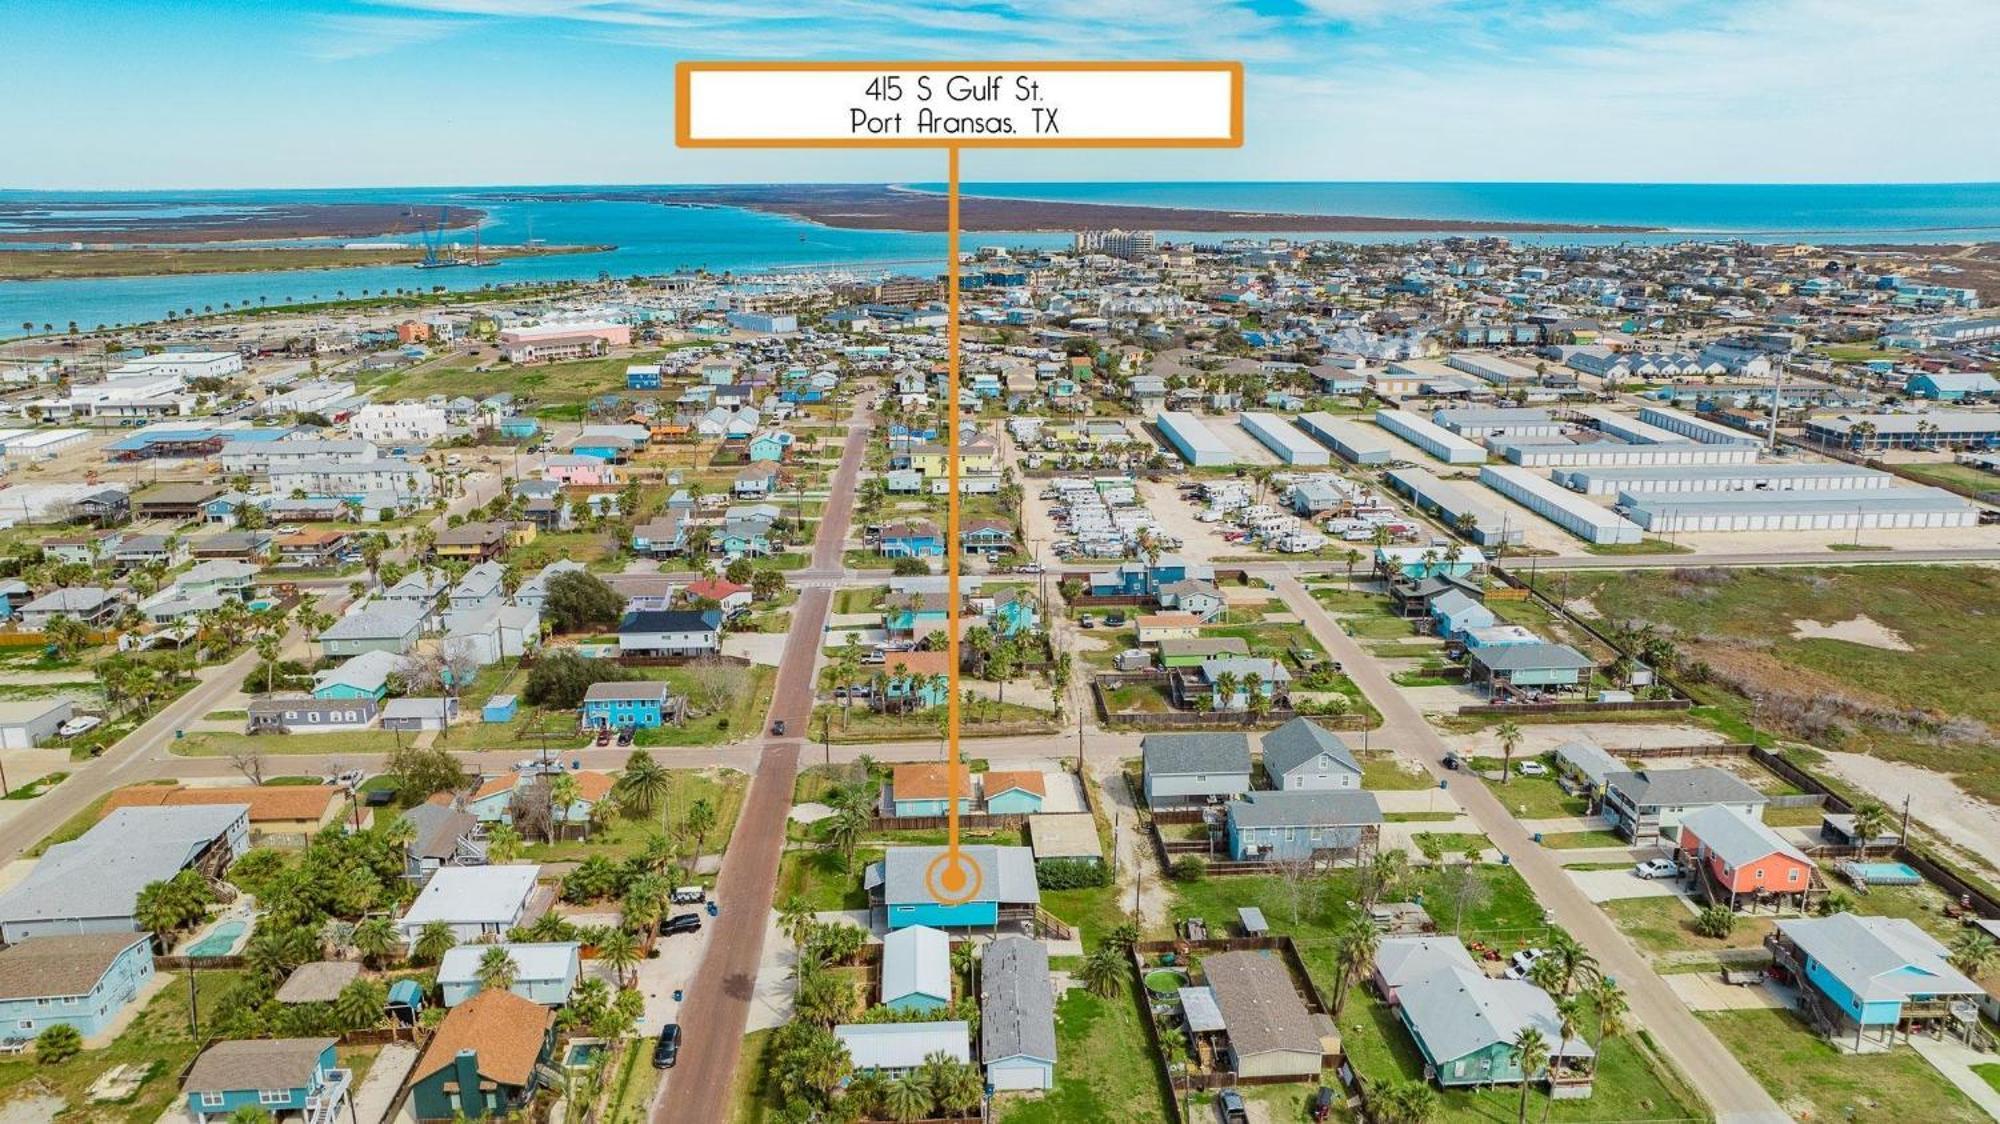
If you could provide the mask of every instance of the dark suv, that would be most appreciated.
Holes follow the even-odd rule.
[[[652,1061],[654,1068],[671,1068],[676,1064],[681,1042],[681,1026],[676,1023],[669,1023],[663,1027],[656,1043]]]
[[[663,935],[672,935],[682,933],[690,933],[699,931],[701,927],[701,918],[699,914],[691,912],[676,915],[663,923],[660,930]]]

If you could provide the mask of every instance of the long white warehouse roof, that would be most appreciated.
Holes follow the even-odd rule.
[[[1324,447],[1307,437],[1282,418],[1272,414],[1260,412],[1244,412],[1239,419],[1240,426],[1290,465],[1325,465],[1329,463],[1329,455]]]
[[[1460,485],[1440,479],[1425,469],[1412,467],[1391,470],[1386,476],[1396,488],[1418,501],[1419,505],[1434,508],[1455,526],[1464,515],[1471,515],[1481,544],[1490,544],[1495,542],[1516,543],[1524,541],[1523,519],[1509,519],[1507,514]]]
[[[1556,483],[1588,495],[1612,495],[1622,491],[1674,493],[1712,493],[1762,489],[1785,495],[1803,490],[1876,489],[1893,487],[1896,477],[1884,471],[1843,464],[1810,464],[1694,465],[1624,465],[1559,468],[1551,473]]]
[[[1336,417],[1322,410],[1301,415],[1296,420],[1296,425],[1303,431],[1329,446],[1353,463],[1365,465],[1386,463],[1394,458],[1394,448],[1383,436],[1379,429],[1357,420]]]
[[[1633,543],[1643,539],[1642,528],[1618,514],[1569,492],[1536,473],[1511,465],[1482,467],[1480,475],[1481,483],[1518,502],[1574,534],[1593,543]]]
[[[1751,435],[1675,409],[1648,405],[1640,410],[1639,420],[1705,444],[1758,444],[1758,439]]]
[[[1661,428],[1632,416],[1606,407],[1585,405],[1574,409],[1577,414],[1593,421],[1601,432],[1637,444],[1680,444],[1691,439]]]
[[[1477,444],[1457,435],[1417,415],[1401,410],[1380,408],[1375,415],[1376,423],[1392,433],[1409,441],[1438,459],[1452,464],[1480,464],[1487,459],[1486,450]]]

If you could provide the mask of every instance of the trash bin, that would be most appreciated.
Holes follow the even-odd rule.
[[[715,917],[719,915],[719,903],[711,899],[706,905],[707,912],[710,917]]]

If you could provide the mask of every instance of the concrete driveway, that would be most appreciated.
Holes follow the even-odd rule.
[[[1679,896],[1675,879],[1647,879],[1638,877],[1629,868],[1613,870],[1571,870],[1565,871],[1592,902],[1600,903],[1619,899]]]
[[[678,1021],[681,1004],[673,999],[674,990],[690,988],[708,944],[713,927],[704,913],[704,927],[695,933],[662,936],[656,946],[658,955],[640,962],[637,971],[639,988],[645,999],[645,1009],[639,1023],[639,1034],[654,1035],[667,1023]],[[598,961],[588,961],[585,966],[587,973],[612,983],[612,972]]]
[[[1662,977],[1670,989],[1678,995],[1691,1011],[1755,1010],[1760,1009],[1788,1009],[1792,1003],[1784,994],[1766,985],[1737,986],[1724,983],[1717,972],[1705,971],[1667,974]]]

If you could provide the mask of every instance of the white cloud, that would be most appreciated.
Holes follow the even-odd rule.
[[[395,16],[334,15],[318,18],[316,32],[305,48],[310,56],[327,61],[338,61],[372,56],[441,40],[465,26],[461,21]]]

